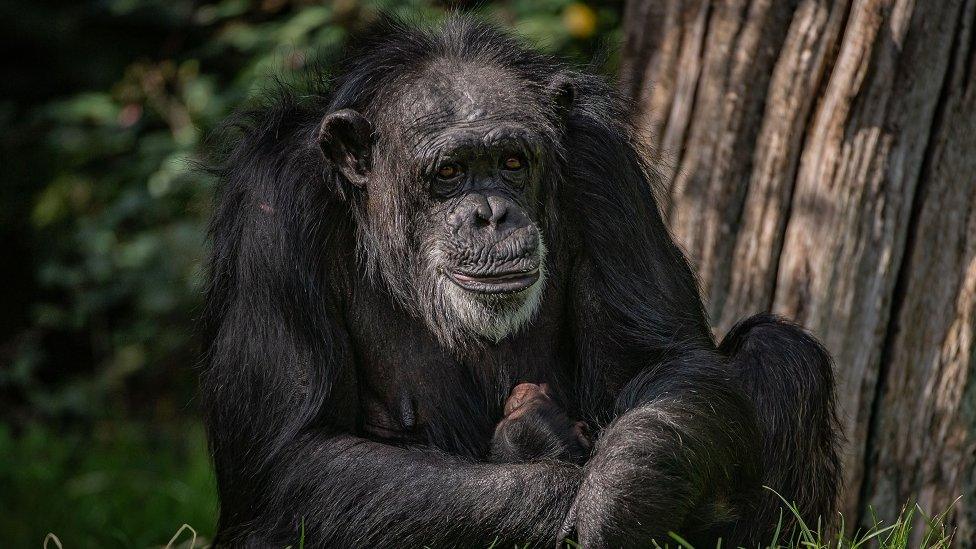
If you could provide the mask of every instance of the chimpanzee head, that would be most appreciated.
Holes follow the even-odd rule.
[[[359,234],[359,245],[368,273],[381,279],[392,295],[424,321],[445,345],[456,348],[477,340],[499,341],[528,322],[538,307],[546,282],[547,205],[558,177],[562,126],[572,94],[568,80],[548,75],[531,77],[512,63],[482,55],[454,54],[433,55],[408,69],[391,67],[387,82],[363,108],[334,110],[322,120],[318,136],[321,149],[351,187]]]

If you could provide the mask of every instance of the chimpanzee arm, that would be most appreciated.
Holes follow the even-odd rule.
[[[221,542],[234,546],[244,540],[283,546],[297,541],[300,527],[304,527],[306,542],[312,546],[359,547],[426,546],[486,546],[496,539],[507,544],[530,542],[553,543],[579,483],[579,467],[554,463],[503,465],[463,462],[446,455],[396,447],[347,435],[309,432],[285,448],[269,464],[261,476],[264,482],[254,486],[247,520],[233,530],[225,530]]]
[[[733,523],[749,520],[760,483],[759,436],[750,404],[728,378],[728,370],[720,367],[717,357],[706,351],[689,353],[642,371],[622,389],[617,400],[616,419],[602,431],[585,469],[584,479],[564,532],[586,547],[624,547],[649,544],[651,539],[665,541],[671,530],[702,546],[714,545],[717,531],[726,536],[725,543],[737,543],[727,537]]]
[[[424,448],[403,448],[361,438],[343,432],[358,407],[343,398],[356,393],[342,374],[324,378],[317,373],[329,370],[329,362],[343,359],[343,332],[334,326],[320,337],[333,351],[305,345],[283,330],[273,345],[232,337],[238,328],[258,339],[262,333],[246,330],[248,321],[231,313],[228,326],[215,340],[220,355],[213,358],[203,378],[204,401],[222,504],[218,543],[230,546],[295,544],[303,525],[308,544],[341,547],[434,546],[488,546],[495,538],[509,543],[554,542],[579,485],[581,467],[557,461],[519,464],[474,463]],[[272,315],[259,319],[272,333],[285,325]],[[335,396],[322,400],[317,395],[330,393]]]
[[[753,406],[736,385],[715,348],[694,277],[685,258],[672,239],[655,204],[653,169],[646,165],[620,107],[614,105],[598,84],[578,79],[578,101],[567,127],[570,176],[564,189],[562,212],[586,212],[563,223],[577,232],[568,240],[581,243],[574,255],[576,338],[584,408],[589,403],[616,402],[611,411],[592,406],[589,412],[609,425],[599,433],[564,533],[588,547],[647,545],[653,537],[663,542],[670,530],[684,535],[709,530],[710,523],[732,521],[747,513],[761,482],[758,461],[760,439]]]
[[[554,542],[581,479],[581,467],[556,461],[530,464],[497,464],[469,462],[431,450],[398,447],[311,425],[301,429],[289,440],[282,440],[277,434],[290,431],[303,410],[292,403],[274,404],[275,393],[291,384],[288,380],[269,380],[266,387],[223,386],[208,396],[218,399],[229,390],[263,394],[264,402],[213,404],[208,416],[222,505],[218,543],[229,545],[294,545],[303,526],[307,542],[313,546],[356,547],[421,546],[487,546],[495,537],[506,542]],[[270,417],[274,410],[294,415],[290,418]]]

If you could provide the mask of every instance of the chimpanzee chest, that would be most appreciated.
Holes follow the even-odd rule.
[[[361,436],[386,442],[434,447],[444,451],[476,459],[485,456],[495,425],[502,419],[504,402],[515,385],[523,382],[546,383],[568,411],[576,407],[570,402],[572,358],[560,351],[558,325],[539,320],[526,329],[497,343],[481,343],[459,356],[442,346],[424,325],[402,313],[391,311],[390,318],[384,320],[382,332],[375,330],[375,320],[351,319],[350,328],[355,354],[359,410],[357,428]]]

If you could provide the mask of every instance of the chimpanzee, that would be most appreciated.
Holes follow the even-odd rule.
[[[716,346],[691,268],[663,223],[652,189],[659,180],[626,116],[627,106],[603,80],[520,45],[513,37],[467,16],[455,16],[436,26],[417,26],[386,18],[358,37],[334,78],[309,78],[306,87],[282,87],[269,102],[234,118],[212,169],[222,182],[212,223],[212,248],[204,323],[207,353],[200,384],[221,502],[218,546],[286,546],[304,534],[305,544],[332,547],[551,545],[572,539],[586,547],[648,546],[671,541],[671,531],[703,546],[762,543],[781,519],[779,492],[813,522],[832,513],[838,474],[831,361],[824,349],[799,327],[765,314],[742,321]]]

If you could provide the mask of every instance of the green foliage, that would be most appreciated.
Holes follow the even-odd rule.
[[[0,426],[0,510],[0,529],[5,547],[37,547],[48,533],[54,533],[68,548],[146,547],[164,545],[173,535],[180,523],[188,523],[203,533],[213,535],[217,505],[213,479],[202,428],[193,423],[162,428],[136,424],[100,424],[85,432],[62,432],[35,424],[15,438],[7,427]]]

